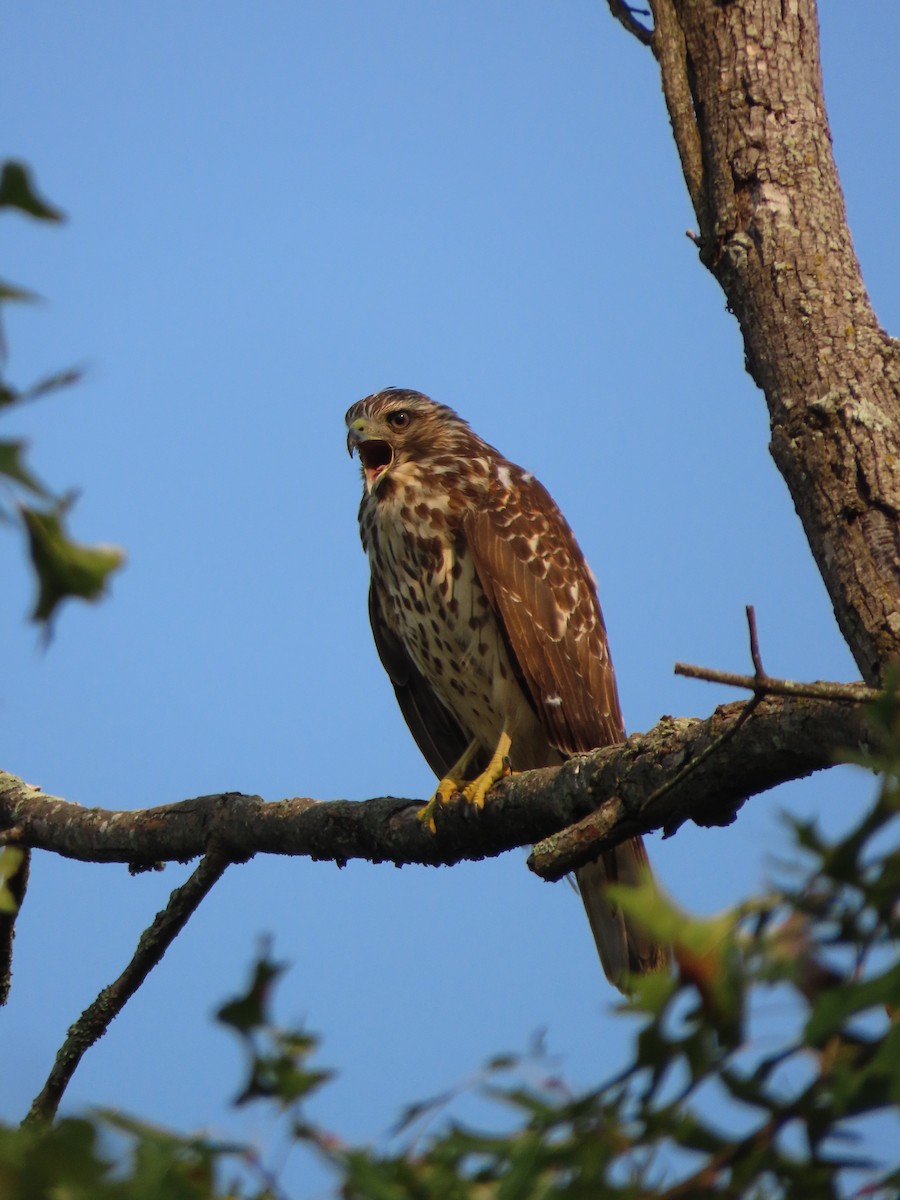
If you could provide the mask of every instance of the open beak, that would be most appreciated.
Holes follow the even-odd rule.
[[[380,477],[389,469],[393,462],[393,449],[387,441],[367,437],[362,427],[355,424],[348,431],[347,442],[348,452],[352,457],[354,450],[358,452],[363,469],[367,488],[370,491]]]

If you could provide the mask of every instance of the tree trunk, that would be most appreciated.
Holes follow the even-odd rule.
[[[834,159],[822,88],[815,0],[651,0],[655,29],[648,39],[617,0],[609,0],[614,15],[651,47],[660,65],[664,94],[699,228],[700,258],[718,280],[743,333],[747,370],[766,395],[771,425],[771,452],[787,484],[832,601],[839,625],[867,682],[874,686],[883,680],[888,661],[900,654],[900,346],[881,329],[870,305],[852,243]]]

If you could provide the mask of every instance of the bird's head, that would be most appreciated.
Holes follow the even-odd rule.
[[[348,428],[347,443],[349,453],[359,452],[366,490],[370,493],[388,476],[402,466],[411,463],[421,468],[441,456],[471,454],[473,445],[484,446],[466,423],[447,407],[436,403],[420,392],[397,388],[388,388],[360,400],[348,410],[345,419]]]

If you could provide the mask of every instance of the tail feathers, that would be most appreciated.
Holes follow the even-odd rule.
[[[606,892],[607,883],[637,884],[645,881],[651,869],[642,839],[638,837],[630,840],[603,854],[599,860],[578,869],[575,875],[604,971],[609,981],[623,991],[626,975],[668,969],[671,961],[670,947],[657,942],[610,900]]]

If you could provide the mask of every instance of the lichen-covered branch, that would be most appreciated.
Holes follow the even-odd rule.
[[[34,1100],[24,1123],[52,1120],[65,1090],[86,1051],[102,1037],[111,1023],[142,984],[228,866],[230,859],[213,851],[205,856],[185,884],[173,892],[167,905],[144,932],[130,961],[119,977],[102,991],[74,1023],[58,1053],[45,1085]]]
[[[743,701],[723,706],[708,718],[663,718],[650,733],[633,735],[626,743],[574,758],[561,767],[527,772],[499,782],[481,812],[454,803],[438,813],[437,835],[430,834],[416,818],[419,801],[384,797],[359,802],[297,798],[271,802],[243,794],[210,795],[141,811],[89,809],[43,793],[11,775],[0,773],[0,830],[11,829],[16,842],[89,862],[127,862],[138,868],[164,861],[185,861],[204,854],[212,844],[220,855],[239,861],[257,853],[289,854],[342,863],[355,857],[380,862],[440,865],[487,857],[546,838],[603,806],[606,845],[655,828],[670,832],[687,819],[706,825],[728,824],[746,797],[833,764],[838,748],[855,745],[863,735],[857,691],[848,684],[844,701],[771,697],[763,698],[732,740],[703,762],[683,788],[678,781],[686,763],[698,757],[743,712]]]

